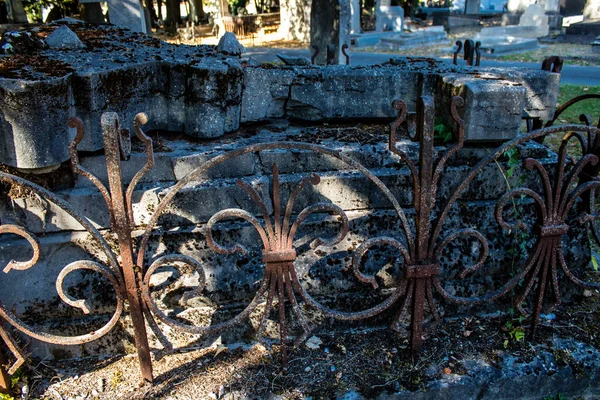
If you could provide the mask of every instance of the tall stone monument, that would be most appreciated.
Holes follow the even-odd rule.
[[[319,47],[320,53],[316,59],[316,63],[322,65],[326,64],[327,54],[327,46],[332,45],[335,47],[334,64],[341,64],[345,63],[345,58],[342,53],[342,46],[346,44],[350,45],[350,23],[351,17],[350,2],[347,0],[312,0],[311,17],[310,42],[311,48],[315,45]]]

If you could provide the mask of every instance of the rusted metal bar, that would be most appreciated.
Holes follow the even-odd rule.
[[[12,395],[12,389],[11,380],[7,370],[5,367],[5,360],[1,350],[0,352],[0,393]]]
[[[456,49],[453,54],[453,64],[456,65],[457,65],[458,61],[458,56],[460,53],[462,49],[463,45],[462,41],[459,40],[455,42],[456,46],[457,46]]]
[[[561,73],[562,68],[564,62],[562,58],[558,56],[550,56],[545,59],[542,63],[542,70],[543,70],[556,73]]]
[[[134,264],[133,248],[130,223],[128,216],[128,211],[122,185],[120,168],[119,129],[119,121],[116,113],[104,113],[101,122],[103,134],[105,154],[111,198],[111,208],[115,224],[113,228],[118,239],[122,268],[134,332],[134,337],[141,369],[142,377],[147,381],[152,382],[153,378],[151,359],[140,295],[141,295],[139,274],[141,273],[140,268]]]
[[[465,40],[464,45],[464,60],[466,61],[466,65],[469,66],[473,66],[473,63],[475,51],[475,45],[474,41],[469,39],[470,40]]]
[[[312,48],[314,51],[314,52],[311,57],[311,64],[314,65],[315,65],[316,61],[316,59],[320,53],[320,49],[317,45],[313,45]]]
[[[350,57],[348,53],[347,54],[347,49],[349,48],[348,44],[344,44],[341,50],[343,54],[345,57],[345,61],[346,65],[350,65]]]

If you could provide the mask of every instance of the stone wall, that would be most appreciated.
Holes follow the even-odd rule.
[[[149,116],[148,128],[180,132],[194,138],[215,138],[237,130],[241,124],[277,118],[291,118],[313,121],[322,121],[373,118],[389,121],[395,114],[391,106],[393,100],[401,98],[408,102],[410,111],[414,111],[414,102],[418,95],[439,95],[433,82],[439,77],[451,73],[459,77],[476,77],[468,83],[483,93],[494,92],[499,80],[507,81],[506,90],[515,92],[515,107],[520,108],[524,96],[523,116],[547,118],[554,110],[558,93],[560,75],[538,70],[492,70],[488,68],[462,68],[439,61],[406,58],[393,60],[388,65],[367,67],[286,67],[252,66],[238,57],[220,54],[212,47],[173,46],[112,28],[102,28],[99,33],[81,24],[70,24],[71,28],[85,39],[86,49],[69,51],[47,49],[29,56],[44,60],[38,71],[31,73],[25,67],[17,68],[7,77],[0,77],[0,154],[5,164],[25,169],[47,168],[66,161],[68,157],[67,147],[72,135],[64,124],[68,117],[76,115],[83,119],[88,133],[79,148],[84,151],[97,151],[103,147],[98,122],[102,112],[115,111],[127,122],[137,113],[144,110]],[[519,109],[510,129],[503,131],[502,139],[515,136]],[[93,35],[102,36],[102,46],[90,39]],[[52,77],[46,72],[50,66],[54,67]]]

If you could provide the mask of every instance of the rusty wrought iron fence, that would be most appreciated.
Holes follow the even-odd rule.
[[[519,292],[514,305],[523,311],[522,304],[534,291],[530,335],[534,336],[543,306],[550,294],[550,308],[560,304],[560,286],[569,280],[578,286],[599,288],[600,284],[583,280],[571,271],[565,260],[562,238],[573,224],[589,225],[598,241],[595,192],[599,187],[600,127],[593,126],[591,117],[584,117],[581,125],[547,126],[518,136],[496,148],[474,165],[460,185],[445,197],[437,193],[446,163],[464,146],[464,125],[458,113],[464,102],[459,96],[452,99],[450,113],[455,124],[454,141],[442,151],[434,151],[434,106],[432,97],[421,97],[417,104],[417,128],[413,140],[419,142],[419,153],[416,160],[397,146],[398,130],[407,117],[407,104],[397,99],[393,104],[399,116],[391,125],[388,151],[410,169],[414,215],[405,211],[388,187],[370,170],[341,152],[315,144],[296,142],[277,142],[250,145],[212,158],[171,187],[152,215],[136,247],[131,230],[135,224],[132,208],[133,191],[140,180],[154,165],[152,141],[142,130],[147,116],[138,113],[133,124],[135,134],[145,146],[147,162],[124,190],[119,163],[128,158],[131,150],[130,132],[121,128],[116,113],[105,113],[101,120],[108,177],[108,187],[79,163],[77,147],[85,135],[82,120],[70,118],[68,126],[77,129],[77,134],[70,147],[72,171],[92,181],[108,206],[111,227],[118,239],[118,249],[114,250],[93,224],[64,200],[41,186],[9,173],[0,172],[0,181],[29,190],[60,207],[83,226],[106,256],[106,262],[83,260],[70,263],[61,270],[56,282],[59,297],[68,305],[79,309],[86,314],[90,311],[86,300],[72,298],[62,289],[66,276],[77,270],[88,270],[101,274],[110,282],[116,294],[116,305],[112,316],[103,327],[83,335],[71,337],[41,332],[20,319],[0,302],[0,319],[27,336],[44,342],[66,345],[81,344],[96,340],[115,328],[127,302],[143,379],[153,381],[151,353],[147,329],[148,325],[167,351],[173,347],[161,331],[159,322],[177,331],[204,335],[223,331],[243,322],[266,296],[258,331],[260,335],[277,297],[282,363],[286,369],[288,346],[303,342],[312,328],[300,305],[301,301],[330,317],[342,320],[364,320],[388,310],[395,310],[397,316],[391,323],[391,328],[402,331],[409,319],[410,347],[416,355],[422,344],[426,313],[431,313],[434,322],[442,321],[434,297],[434,291],[446,302],[467,305],[491,302],[514,290]],[[240,244],[222,245],[212,232],[215,225],[224,219],[239,218],[253,225],[261,239],[264,276],[252,301],[238,314],[229,320],[210,326],[189,325],[168,315],[153,300],[150,279],[160,266],[184,263],[199,272],[200,288],[206,283],[205,273],[200,261],[182,254],[168,254],[148,263],[146,253],[152,231],[176,194],[190,183],[203,180],[206,172],[230,160],[249,154],[272,149],[311,151],[334,158],[360,173],[377,187],[390,203],[401,226],[403,241],[385,236],[366,239],[354,250],[350,271],[358,280],[375,288],[379,286],[374,275],[365,272],[363,259],[373,248],[383,245],[397,249],[403,258],[400,284],[382,302],[365,310],[353,312],[335,310],[317,301],[304,287],[295,265],[297,250],[294,240],[299,227],[312,214],[338,216],[339,230],[333,238],[315,238],[312,247],[339,243],[348,233],[348,217],[342,208],[329,202],[316,203],[296,212],[294,203],[307,186],[320,184],[316,173],[302,178],[290,194],[286,204],[282,204],[278,166],[273,164],[271,199],[265,199],[250,185],[239,179],[237,183],[260,209],[260,217],[240,208],[220,210],[209,219],[204,228],[206,243],[214,252],[222,254],[243,254],[248,251]],[[554,172],[549,171],[536,159],[526,157],[522,166],[541,181],[541,193],[529,187],[511,188],[496,202],[495,219],[504,230],[530,229],[537,239],[518,271],[500,287],[475,297],[462,297],[446,290],[440,272],[442,267],[459,268],[458,275],[463,278],[481,268],[488,258],[488,239],[475,228],[449,230],[445,227],[451,209],[466,188],[484,168],[502,158],[507,151],[530,141],[538,141],[550,135],[563,135]],[[29,261],[12,261],[2,268],[6,278],[35,266],[40,256],[40,244],[35,235],[22,226],[6,224],[0,226],[0,234],[15,234],[27,240],[34,252]],[[471,265],[444,266],[441,254],[452,242],[463,239],[474,241],[480,250]],[[14,373],[25,361],[25,353],[1,324],[0,336],[16,360],[8,367],[0,357],[0,388],[10,390],[8,375]],[[513,199],[529,197],[536,210],[529,227],[522,219],[508,222],[505,218],[505,209]],[[291,341],[285,309],[290,307],[303,332]],[[572,160],[567,154],[571,141],[579,144],[582,156]],[[584,207],[575,220],[567,218],[573,207]],[[560,107],[554,120],[563,111]]]

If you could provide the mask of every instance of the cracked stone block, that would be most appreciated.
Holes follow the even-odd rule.
[[[191,68],[188,76],[187,83],[185,117],[185,132],[189,135],[195,137],[208,138],[221,136],[225,133],[234,131],[239,128],[243,82],[243,72],[240,64],[229,60],[222,62],[204,59]]]
[[[464,106],[458,110],[464,121],[465,142],[499,142],[512,139],[518,134],[521,125],[522,111],[525,103],[526,89],[521,85],[502,79],[498,75],[488,74],[484,78],[455,75],[448,75],[441,78],[441,86],[438,96],[442,100],[436,104],[436,114],[444,119],[447,125],[455,126],[448,112],[451,97],[458,95],[462,97],[465,102]]]
[[[292,83],[290,97],[287,104],[287,113],[289,117],[304,120],[323,120],[353,118],[392,118],[398,114],[391,106],[394,99],[405,99],[410,109],[414,109],[416,99],[420,92],[420,74],[403,70],[395,67],[383,67],[379,66],[362,68],[350,68],[343,66],[328,66],[330,67],[298,69],[298,74]]]
[[[161,92],[165,84],[162,73],[161,66],[158,62],[155,62],[102,71],[95,70],[82,73],[76,73],[73,79],[73,92],[75,101],[76,115],[84,121],[85,133],[84,138],[77,148],[81,151],[95,151],[103,148],[102,132],[100,124],[101,115],[105,112],[117,112],[122,127],[132,129],[132,122],[135,115],[140,112],[145,112],[148,116],[149,124],[144,129],[156,129],[167,123],[160,118],[167,103]]]
[[[285,116],[286,111],[285,107],[288,99],[291,84],[295,76],[294,69],[278,69],[256,68],[248,67],[244,69],[244,91],[242,96],[241,119],[241,123],[266,120],[272,118],[280,118]]]
[[[70,82],[71,78],[70,74],[60,78],[49,79],[44,81],[29,81],[0,78],[0,158],[2,163],[25,169],[37,169],[55,166],[69,159],[68,145],[75,133],[70,134],[66,124],[68,119],[73,113],[73,99]]]
[[[539,118],[544,121],[548,121],[553,118],[558,100],[558,96],[560,88],[560,74],[541,70],[521,68],[502,68],[488,68],[490,72],[512,82],[520,84],[526,91],[525,102],[523,108],[523,117],[535,118]]]

